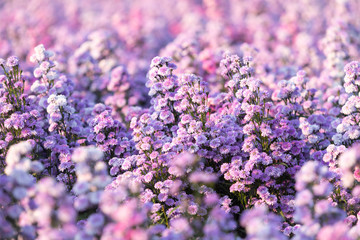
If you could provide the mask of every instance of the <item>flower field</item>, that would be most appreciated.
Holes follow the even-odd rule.
[[[360,0],[149,0],[0,0],[0,240],[188,240],[360,240]]]

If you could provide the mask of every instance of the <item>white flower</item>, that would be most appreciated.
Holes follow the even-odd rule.
[[[57,72],[55,71],[49,71],[46,76],[48,79],[49,80],[53,80],[57,78],[58,76]]]
[[[22,158],[22,156],[28,153],[32,150],[32,145],[28,142],[24,141],[17,144],[11,146],[7,153],[6,160],[7,165],[5,169],[5,174],[10,175],[14,170],[19,169],[17,170],[27,171],[30,169],[30,165],[31,161],[30,160],[26,158]]]
[[[53,94],[49,96],[47,100],[47,101],[49,104],[57,102],[56,101],[56,96],[57,98],[56,94]]]
[[[336,128],[337,133],[342,133],[346,131],[348,127],[349,126],[344,125],[346,124],[340,123],[342,124],[339,124]]]
[[[57,107],[55,104],[51,104],[49,105],[48,105],[47,109],[47,113],[52,114],[59,111],[58,105]]]
[[[345,91],[346,93],[350,93],[357,92],[358,89],[356,85],[352,84],[348,84],[350,85],[345,85]]]
[[[38,46],[34,48],[35,52],[35,59],[40,62],[45,60],[46,55],[46,51],[44,46],[45,45],[42,44],[38,45]]]
[[[63,95],[58,95],[57,97],[56,95],[55,103],[57,106],[62,107],[66,105],[67,104],[67,100],[65,96]]]
[[[354,106],[354,103],[349,101],[347,101],[345,105],[342,108],[341,112],[346,115],[349,115],[356,110]]]

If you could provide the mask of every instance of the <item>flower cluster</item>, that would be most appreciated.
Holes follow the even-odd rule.
[[[5,171],[6,175],[0,175],[1,180],[0,197],[1,202],[0,217],[1,224],[0,231],[1,236],[9,239],[20,236],[24,238],[34,239],[36,235],[36,231],[30,222],[22,221],[23,216],[33,203],[27,201],[28,196],[32,194],[32,188],[37,184],[36,179],[33,175],[40,175],[43,169],[43,165],[37,161],[31,161],[28,156],[30,155],[33,148],[32,142],[20,142],[10,147],[6,158],[7,167],[6,165]]]

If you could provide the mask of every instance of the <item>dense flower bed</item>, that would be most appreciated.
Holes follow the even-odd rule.
[[[239,0],[145,0],[122,1],[64,0],[16,0],[0,2],[0,192],[0,239],[87,240],[134,239],[180,239],[241,239],[254,240],[287,239],[353,240],[360,239],[360,63],[360,2],[356,0],[300,0],[294,1],[272,0],[243,1]]]

